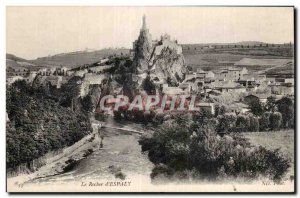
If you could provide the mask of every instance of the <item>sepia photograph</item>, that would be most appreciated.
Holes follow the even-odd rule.
[[[139,193],[294,193],[296,180],[295,139],[296,122],[295,79],[295,8],[291,6],[264,7],[218,6],[56,6],[6,6],[6,94],[6,158],[6,191],[12,193],[60,192]]]

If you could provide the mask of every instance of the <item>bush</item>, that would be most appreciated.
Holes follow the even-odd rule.
[[[236,127],[240,129],[240,132],[244,132],[247,131],[250,126],[250,120],[248,116],[244,115],[239,115],[237,116]]]
[[[259,130],[262,131],[268,130],[270,126],[270,117],[271,113],[270,112],[266,112],[260,117],[259,122]]]
[[[152,121],[154,125],[158,126],[159,125],[163,123],[164,118],[164,114],[162,113],[156,113]]]
[[[248,130],[252,132],[258,132],[259,130],[259,122],[258,118],[252,115],[249,116],[250,124]]]
[[[277,101],[276,102],[276,103],[278,110],[282,115],[282,127],[286,128],[290,128],[293,124],[294,120],[294,106],[293,101],[289,98],[285,97]]]
[[[224,105],[219,106],[221,105],[216,105],[215,108],[215,116],[222,115],[224,115],[226,111],[226,109]]]
[[[275,112],[271,114],[270,117],[270,127],[272,130],[276,130],[280,129],[280,128],[282,124],[282,114],[279,112]]]
[[[154,179],[155,177],[163,175],[165,178],[169,178],[174,174],[174,170],[167,166],[163,164],[157,164],[159,165],[155,165],[154,169],[153,169],[151,174],[150,175],[151,179]]]
[[[290,161],[282,156],[278,150],[271,151],[263,147],[252,147],[248,141],[240,135],[225,135],[221,137],[217,134],[213,126],[209,121],[201,125],[197,125],[189,119],[182,117],[166,121],[155,131],[152,137],[144,137],[139,141],[142,146],[142,151],[148,151],[148,158],[156,165],[151,174],[152,179],[160,178],[159,175],[169,178],[175,175],[182,175],[181,173],[194,172],[189,176],[200,178],[213,179],[223,178],[228,176],[249,179],[256,179],[261,175],[269,178],[275,181],[279,181],[283,177],[290,165]]]
[[[222,133],[222,134],[230,132],[236,125],[236,121],[237,119],[235,115],[233,114],[223,114],[225,115],[221,115],[217,116],[218,123],[217,127],[217,131],[218,133]]]
[[[263,106],[259,100],[257,101],[252,101],[249,105],[250,108],[252,113],[257,116],[261,116],[262,115],[264,110],[263,107]]]
[[[81,102],[83,109],[84,110],[88,112],[92,112],[93,110],[93,106],[92,99],[91,95],[86,95],[81,101]]]

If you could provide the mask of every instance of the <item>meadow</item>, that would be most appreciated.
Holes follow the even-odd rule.
[[[243,133],[244,136],[250,141],[252,145],[257,146],[263,146],[267,148],[268,149],[272,149],[272,150],[280,148],[281,153],[291,159],[291,166],[288,173],[287,174],[288,179],[289,177],[294,175],[294,154],[295,156],[294,139],[295,135],[294,134],[294,130],[282,130],[278,131],[260,132],[251,132]]]

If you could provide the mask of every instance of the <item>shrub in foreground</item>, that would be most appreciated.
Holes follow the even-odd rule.
[[[205,121],[200,123],[192,122],[181,117],[179,122],[177,118],[169,120],[161,125],[154,133],[152,137],[145,137],[141,138],[140,143],[143,151],[148,151],[149,158],[156,166],[150,176],[154,179],[162,174],[168,177],[187,171],[191,171],[198,174],[192,174],[189,176],[193,177],[201,175],[201,178],[211,179],[214,180],[221,177],[242,177],[248,179],[254,179],[260,176],[267,177],[275,181],[280,181],[286,172],[290,165],[290,161],[281,155],[279,150],[272,151],[262,147],[252,147],[246,139],[239,135],[227,135],[220,137],[216,132],[213,126],[210,126],[209,122]]]

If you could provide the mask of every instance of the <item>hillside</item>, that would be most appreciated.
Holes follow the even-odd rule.
[[[209,69],[213,69],[217,67],[234,66],[236,62],[240,61],[245,58],[258,59],[293,59],[294,55],[294,44],[271,44],[255,41],[242,41],[244,42],[232,43],[211,43],[189,44],[181,44],[183,50],[183,54],[187,65],[192,67],[195,70],[200,67],[205,70]],[[64,53],[46,57],[42,57],[32,60],[27,60],[8,53],[6,59],[6,63],[7,67],[22,67],[31,68],[63,66],[74,68],[86,64],[91,64],[99,61],[99,60],[112,55],[125,55],[129,54],[130,50],[121,48],[123,49],[103,49],[95,51],[83,51]]]
[[[16,62],[20,61],[21,62],[26,62],[27,60],[16,56],[12,54],[7,53],[6,55],[6,59],[8,59]]]
[[[36,65],[30,61],[16,56],[12,54],[6,54],[6,67],[9,68],[9,67],[14,68],[20,67],[23,68],[29,68],[36,67]]]
[[[63,53],[51,56],[46,57],[42,57],[29,61],[38,65],[42,65],[47,67],[56,66],[64,66],[72,68],[78,66],[80,66],[86,64],[91,64],[96,62],[106,57],[114,55],[120,55],[129,54],[129,49],[100,49],[102,50],[92,51],[93,52],[87,51],[82,51],[66,53]]]
[[[102,50],[92,51],[82,51],[66,53],[57,54],[52,56],[45,57],[41,57],[36,59],[31,60],[27,60],[23,58],[18,57],[12,54],[6,54],[6,67],[24,67],[30,69],[35,69],[43,67],[48,67],[63,66],[72,68],[86,64],[91,64],[97,62],[102,59],[109,56],[118,55],[124,55],[129,54],[130,49],[100,49]]]
[[[73,111],[69,108],[62,106],[57,101],[50,98],[45,90],[31,87],[24,82],[26,81],[18,81],[7,89],[6,110],[9,121],[6,126],[7,126],[6,140],[7,142],[7,167],[12,170],[21,164],[28,163],[34,159],[38,158],[48,152],[69,146],[78,141],[91,132],[91,126],[88,117],[85,113],[78,111]]]

